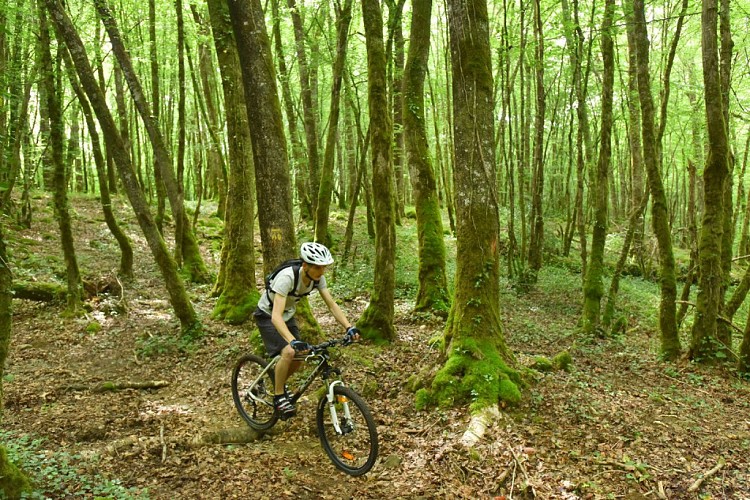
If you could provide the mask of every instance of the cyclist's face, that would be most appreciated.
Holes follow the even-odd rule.
[[[306,263],[308,276],[312,279],[317,281],[322,277],[326,270],[327,266],[308,264]]]

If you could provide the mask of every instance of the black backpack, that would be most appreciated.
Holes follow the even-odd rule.
[[[297,287],[299,283],[301,267],[302,267],[303,260],[298,258],[296,259],[290,259],[283,262],[265,277],[265,287],[269,303],[274,304],[269,294],[272,292],[271,285],[272,280],[277,276],[280,271],[287,268],[292,267],[293,269],[294,282],[292,290],[289,294],[300,299],[308,295],[319,286],[319,280],[313,280],[313,286],[310,291],[300,294],[296,293]]]

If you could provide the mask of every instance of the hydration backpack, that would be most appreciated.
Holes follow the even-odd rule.
[[[300,294],[296,291],[299,283],[301,267],[302,268],[303,259],[296,258],[298,259],[290,259],[283,262],[279,265],[270,273],[265,277],[265,287],[269,303],[274,304],[269,294],[273,291],[271,288],[271,283],[280,272],[285,269],[291,267],[293,270],[294,281],[292,291],[288,294],[300,299],[308,295],[319,286],[319,280],[313,280],[313,286],[310,291]]]

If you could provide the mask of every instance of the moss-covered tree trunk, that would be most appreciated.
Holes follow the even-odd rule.
[[[101,204],[106,224],[119,246],[121,254],[119,270],[119,274],[129,278],[133,276],[133,249],[130,240],[120,227],[112,209],[112,202],[108,183],[106,161],[102,153],[99,135],[92,110],[87,98],[79,83],[73,63],[67,50],[63,50],[63,57],[71,86],[81,106],[88,130],[91,143],[91,148],[97,173],[97,179],[99,187]]]
[[[392,126],[387,96],[386,63],[383,39],[383,26],[382,13],[378,0],[362,0],[363,19],[365,27],[368,67],[368,97],[372,162],[372,182],[376,254],[374,283],[370,303],[357,324],[365,337],[378,341],[392,341],[396,335],[394,325],[395,257],[396,249],[393,164],[391,160]]]
[[[722,100],[718,52],[717,22],[718,18],[718,4],[716,0],[708,0],[703,3],[702,20],[702,40],[704,93],[709,149],[703,176],[705,201],[699,245],[699,289],[696,305],[695,316],[688,355],[691,359],[704,362],[712,360],[720,348],[717,336],[717,325],[722,287],[722,247],[724,231],[724,196],[728,174],[728,140]]]
[[[419,263],[418,288],[415,311],[432,311],[439,315],[446,315],[450,307],[445,268],[445,248],[442,222],[435,175],[430,157],[426,133],[424,102],[424,86],[429,55],[432,0],[414,0],[412,11],[411,38],[404,76],[404,134],[406,150],[406,162],[413,175],[414,194],[417,219]]]
[[[67,312],[74,315],[79,314],[82,310],[83,287],[75,251],[72,225],[67,190],[67,175],[65,161],[63,156],[64,146],[64,126],[61,102],[53,63],[50,50],[51,43],[47,18],[45,10],[40,5],[39,10],[40,30],[39,35],[41,52],[40,56],[42,83],[45,88],[46,107],[48,111],[49,125],[49,134],[47,138],[48,158],[52,161],[54,202],[55,214],[60,232],[61,244],[66,267],[67,287]]]
[[[352,0],[345,0],[343,7],[336,7],[336,20],[337,42],[333,69],[330,108],[324,156],[317,199],[315,226],[315,240],[330,246],[331,242],[328,232],[328,224],[332,194],[335,189],[334,168],[336,144],[337,145],[341,95],[344,65],[346,58],[351,14]]]
[[[264,275],[268,273],[282,261],[297,254],[292,207],[291,184],[285,138],[270,44],[266,29],[264,15],[259,0],[229,0],[228,4],[232,26],[238,50],[250,133],[252,139],[260,234],[263,248]]]
[[[520,398],[520,379],[513,367],[515,363],[513,354],[505,343],[500,314],[500,299],[499,224],[494,140],[493,99],[493,85],[486,0],[448,0],[448,11],[452,64],[455,155],[454,184],[456,197],[457,255],[454,297],[444,337],[444,353],[447,359],[433,381],[431,399],[442,405],[470,403],[473,411],[497,404],[499,399],[516,403]]]
[[[242,322],[249,318],[259,299],[255,276],[254,221],[256,199],[254,185],[255,170],[252,159],[252,144],[247,117],[238,51],[233,35],[226,0],[209,0],[208,4],[214,40],[222,79],[229,151],[229,179],[228,206],[224,242],[226,257],[222,259],[219,277],[216,287],[221,293],[213,312],[214,316],[232,323]]]
[[[614,51],[611,31],[615,5],[613,0],[607,0],[601,35],[601,44],[603,67],[601,126],[599,158],[596,171],[593,196],[594,200],[594,221],[590,259],[584,282],[584,299],[582,315],[582,326],[583,332],[590,335],[595,333],[600,323],[601,301],[604,291],[603,281],[604,263],[604,254],[608,223],[608,186],[609,168],[611,161],[611,148],[614,72]]]
[[[676,285],[675,266],[666,195],[659,167],[658,145],[656,139],[654,104],[651,89],[649,67],[649,46],[643,0],[634,0],[634,14],[638,72],[638,85],[641,110],[644,157],[652,203],[652,223],[658,246],[660,270],[660,292],[659,324],[661,339],[661,354],[666,359],[674,359],[679,355],[681,350],[676,321]]]
[[[189,299],[182,280],[177,272],[177,268],[151,215],[147,201],[140,187],[128,152],[125,148],[107,104],[105,97],[95,78],[86,54],[84,46],[73,25],[58,0],[45,0],[45,4],[57,29],[58,35],[68,48],[83,88],[98,119],[106,140],[110,145],[121,179],[139,223],[156,262],[160,269],[170,296],[170,301],[185,333],[196,333],[200,327],[197,315]]]
[[[160,122],[161,106],[161,86],[159,74],[158,45],[156,30],[156,0],[148,0],[149,6],[149,58],[153,119],[158,123]],[[160,168],[154,168],[154,180],[157,199],[157,210],[155,221],[160,231],[163,235],[163,224],[165,216],[166,204],[166,196],[163,178]],[[103,64],[100,64],[100,68],[103,68]]]
[[[182,221],[188,221],[178,184],[172,166],[171,156],[157,122],[152,114],[150,105],[147,101],[142,87],[121,37],[120,32],[105,0],[95,0],[95,4],[100,17],[107,30],[114,53],[121,67],[135,105],[147,130],[150,142],[153,148],[156,168],[160,171],[175,221],[182,225],[175,231],[177,235],[182,235],[182,267],[193,282],[203,283],[208,282],[210,276],[203,260],[197,240],[190,224],[182,224]]]

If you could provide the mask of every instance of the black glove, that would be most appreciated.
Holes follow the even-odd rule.
[[[306,342],[299,340],[294,340],[290,341],[290,346],[297,352],[302,352],[311,350],[311,345]]]
[[[360,331],[356,326],[352,326],[347,329],[345,339],[345,343],[346,345],[350,344],[355,340],[359,338],[360,334]]]

